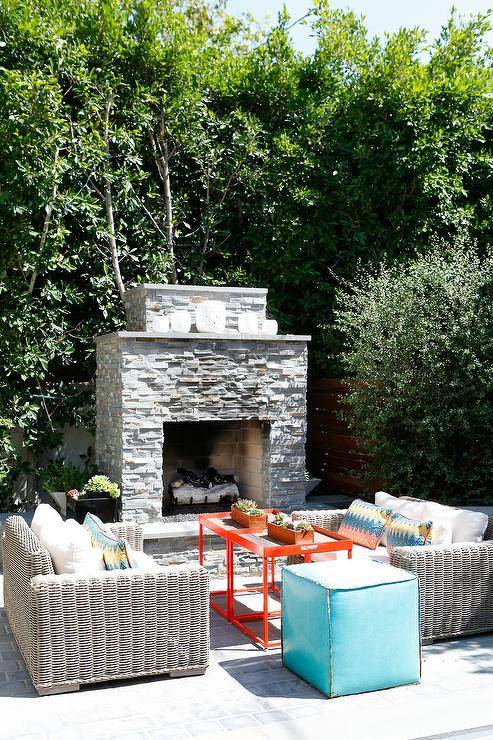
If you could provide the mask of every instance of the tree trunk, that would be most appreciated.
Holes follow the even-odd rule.
[[[178,284],[179,280],[176,265],[174,246],[174,235],[173,212],[169,162],[170,158],[169,148],[166,136],[163,114],[160,119],[159,132],[156,137],[150,132],[150,138],[157,167],[159,176],[163,184],[163,194],[165,209],[165,236],[167,249],[169,253],[171,261],[171,275],[172,283]]]
[[[121,274],[115,232],[115,227],[111,183],[106,174],[104,176],[104,199],[109,242],[112,266],[115,278],[115,282],[123,304],[125,308],[124,298],[125,292],[125,288]],[[107,98],[105,113],[103,137],[108,163],[110,159],[109,132],[109,124],[112,101],[112,93],[109,92]]]

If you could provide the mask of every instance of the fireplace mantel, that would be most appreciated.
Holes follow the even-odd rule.
[[[184,333],[170,332],[164,333],[160,333],[148,331],[144,332],[130,331],[120,331],[96,337],[96,342],[114,337],[120,339],[133,339],[141,341],[154,341],[183,340],[202,341],[207,340],[224,341],[228,342],[234,340],[240,341],[273,342],[307,342],[311,340],[311,335],[278,335],[242,334],[238,332],[229,331],[219,334],[194,332]]]

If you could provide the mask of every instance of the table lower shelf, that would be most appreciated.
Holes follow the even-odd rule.
[[[235,610],[234,599],[236,595],[251,593],[257,593],[263,597],[263,584],[253,585],[234,589],[232,596],[227,589],[211,591],[211,595],[210,603],[212,608],[262,648],[267,649],[281,646],[281,639],[269,639],[257,634],[243,622],[260,621],[264,626],[264,611],[250,611],[241,613]],[[269,610],[266,615],[266,620],[279,619],[281,616],[281,608],[274,610]],[[281,589],[273,583],[270,583],[267,590],[279,597],[281,593]],[[213,597],[219,597],[221,596],[226,598],[226,606],[225,608]]]

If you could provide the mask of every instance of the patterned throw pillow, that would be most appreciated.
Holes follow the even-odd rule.
[[[384,529],[392,513],[392,508],[381,507],[356,499],[350,506],[344,516],[338,531],[339,534],[351,539],[353,543],[358,544],[373,550],[377,548],[382,537]]]
[[[85,518],[83,526],[88,530],[91,536],[92,547],[99,548],[102,552],[106,570],[114,570],[131,568],[131,563],[127,551],[125,540],[116,538],[113,534],[109,532],[104,523],[95,515],[88,513]]]
[[[423,522],[418,520],[410,519],[394,512],[386,528],[387,549],[390,555],[392,548],[407,546],[422,546],[429,542],[431,543],[432,538],[433,524],[431,520]]]

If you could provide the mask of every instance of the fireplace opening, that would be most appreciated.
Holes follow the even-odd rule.
[[[186,509],[191,511],[224,510],[234,497],[250,498],[262,503],[269,500],[270,460],[270,422],[255,419],[242,420],[220,420],[193,422],[164,422],[163,470],[163,514]],[[183,488],[181,484],[194,482],[201,485],[194,493],[191,487]],[[207,480],[212,484],[207,495]],[[213,500],[224,494],[222,501]],[[180,490],[185,493],[179,497]]]

